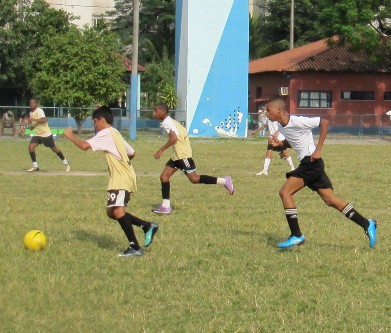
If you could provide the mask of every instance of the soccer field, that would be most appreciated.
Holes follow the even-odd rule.
[[[335,210],[326,206],[316,194],[306,188],[296,195],[299,219],[306,241],[305,245],[286,251],[277,250],[276,244],[288,237],[289,231],[278,192],[285,180],[288,164],[274,153],[268,176],[254,176],[262,167],[267,142],[261,139],[192,139],[192,146],[198,173],[214,176],[232,176],[236,193],[231,197],[223,187],[214,185],[193,185],[179,171],[171,180],[172,215],[156,216],[150,209],[161,202],[159,175],[171,154],[167,151],[159,161],[154,160],[153,154],[167,139],[156,134],[139,133],[136,141],[130,143],[137,151],[133,164],[137,174],[139,191],[132,197],[128,211],[139,217],[159,223],[160,229],[144,257],[120,258],[116,255],[128,245],[120,227],[105,216],[107,169],[103,153],[82,152],[61,137],[55,142],[70,162],[72,169],[67,175],[59,158],[47,148],[37,147],[37,156],[41,171],[35,174],[24,172],[32,166],[27,149],[28,140],[0,140],[0,192],[2,201],[0,209],[1,244],[0,309],[1,332],[163,332],[167,333],[234,332],[391,332],[390,264],[391,258],[390,225],[391,201],[390,178],[391,144],[325,144],[323,156],[336,193],[353,205],[362,215],[378,220],[378,243],[372,250],[362,229]],[[23,245],[23,235],[31,229],[40,229],[48,238],[47,248],[40,252],[27,251]],[[143,232],[136,228],[139,241],[143,244]]]

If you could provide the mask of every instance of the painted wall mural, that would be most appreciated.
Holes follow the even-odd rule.
[[[185,121],[190,136],[200,136],[243,137],[247,135],[248,101],[248,69],[249,57],[248,45],[249,41],[248,30],[248,2],[241,0],[196,0],[177,0],[176,5],[176,85],[181,104],[180,109],[185,111],[180,120]]]

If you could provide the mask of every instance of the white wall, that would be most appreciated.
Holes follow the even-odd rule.
[[[105,13],[114,9],[114,0],[46,0],[47,3],[52,7],[56,9],[62,9],[80,18],[74,21],[74,23],[81,27],[85,25],[91,26],[94,18],[107,14]]]

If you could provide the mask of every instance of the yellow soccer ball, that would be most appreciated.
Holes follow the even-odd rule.
[[[44,233],[38,230],[30,230],[24,237],[24,244],[25,248],[30,250],[37,251],[43,250],[46,246],[47,241],[46,237]]]

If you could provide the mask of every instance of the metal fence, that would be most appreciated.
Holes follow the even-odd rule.
[[[360,114],[362,115],[343,114],[339,115],[321,115],[330,121],[329,132],[330,133],[359,137],[367,135],[376,136],[387,136],[391,135],[391,117],[386,115]],[[76,120],[71,116],[71,112],[86,111],[92,113],[93,109],[89,109],[81,108],[75,109],[63,107],[41,107],[44,111],[49,123],[52,128],[63,128],[68,127],[77,128]],[[159,129],[160,125],[160,121],[151,118],[153,110],[139,110],[137,113],[137,129]],[[112,108],[114,115],[114,127],[121,131],[130,129],[130,120],[129,111],[124,108]],[[24,112],[30,112],[29,106],[0,106],[0,117],[9,110],[13,112],[15,117],[16,123]],[[258,113],[248,113],[247,123],[249,132],[259,127],[258,117]],[[183,119],[185,119],[184,110],[174,110],[169,113],[173,118],[178,120],[184,125],[186,125]],[[93,130],[93,123],[91,117],[87,117],[83,123],[83,130]],[[312,114],[296,114],[306,116],[319,116]],[[316,135],[317,131],[315,128],[314,132]]]
[[[354,136],[358,136],[359,137],[367,135],[376,136],[385,136],[391,135],[391,117],[386,115],[363,114],[359,115],[345,114],[339,115],[322,115],[322,118],[329,119],[329,133]],[[259,126],[257,113],[250,113],[248,120],[248,126],[249,130],[254,130]],[[318,116],[320,115],[308,114],[294,114],[300,116]],[[315,134],[320,130],[314,129]]]
[[[63,128],[68,127],[77,128],[77,124],[75,119],[70,115],[79,112],[87,112],[91,115],[94,109],[82,108],[56,107],[49,107],[39,106],[44,110],[45,115],[48,119],[49,126],[53,128]],[[137,113],[137,129],[159,129],[160,125],[160,121],[158,120],[152,119],[153,110],[139,110]],[[130,127],[130,121],[129,110],[122,108],[111,108],[113,112],[114,118],[113,126],[120,131],[128,130]],[[24,112],[30,112],[30,108],[27,106],[0,106],[0,117],[8,111],[12,111],[17,122]],[[82,129],[86,131],[90,131],[94,129],[92,118],[87,116],[83,123]],[[186,124],[182,121],[184,110],[174,110],[170,112],[170,116],[184,124]]]

